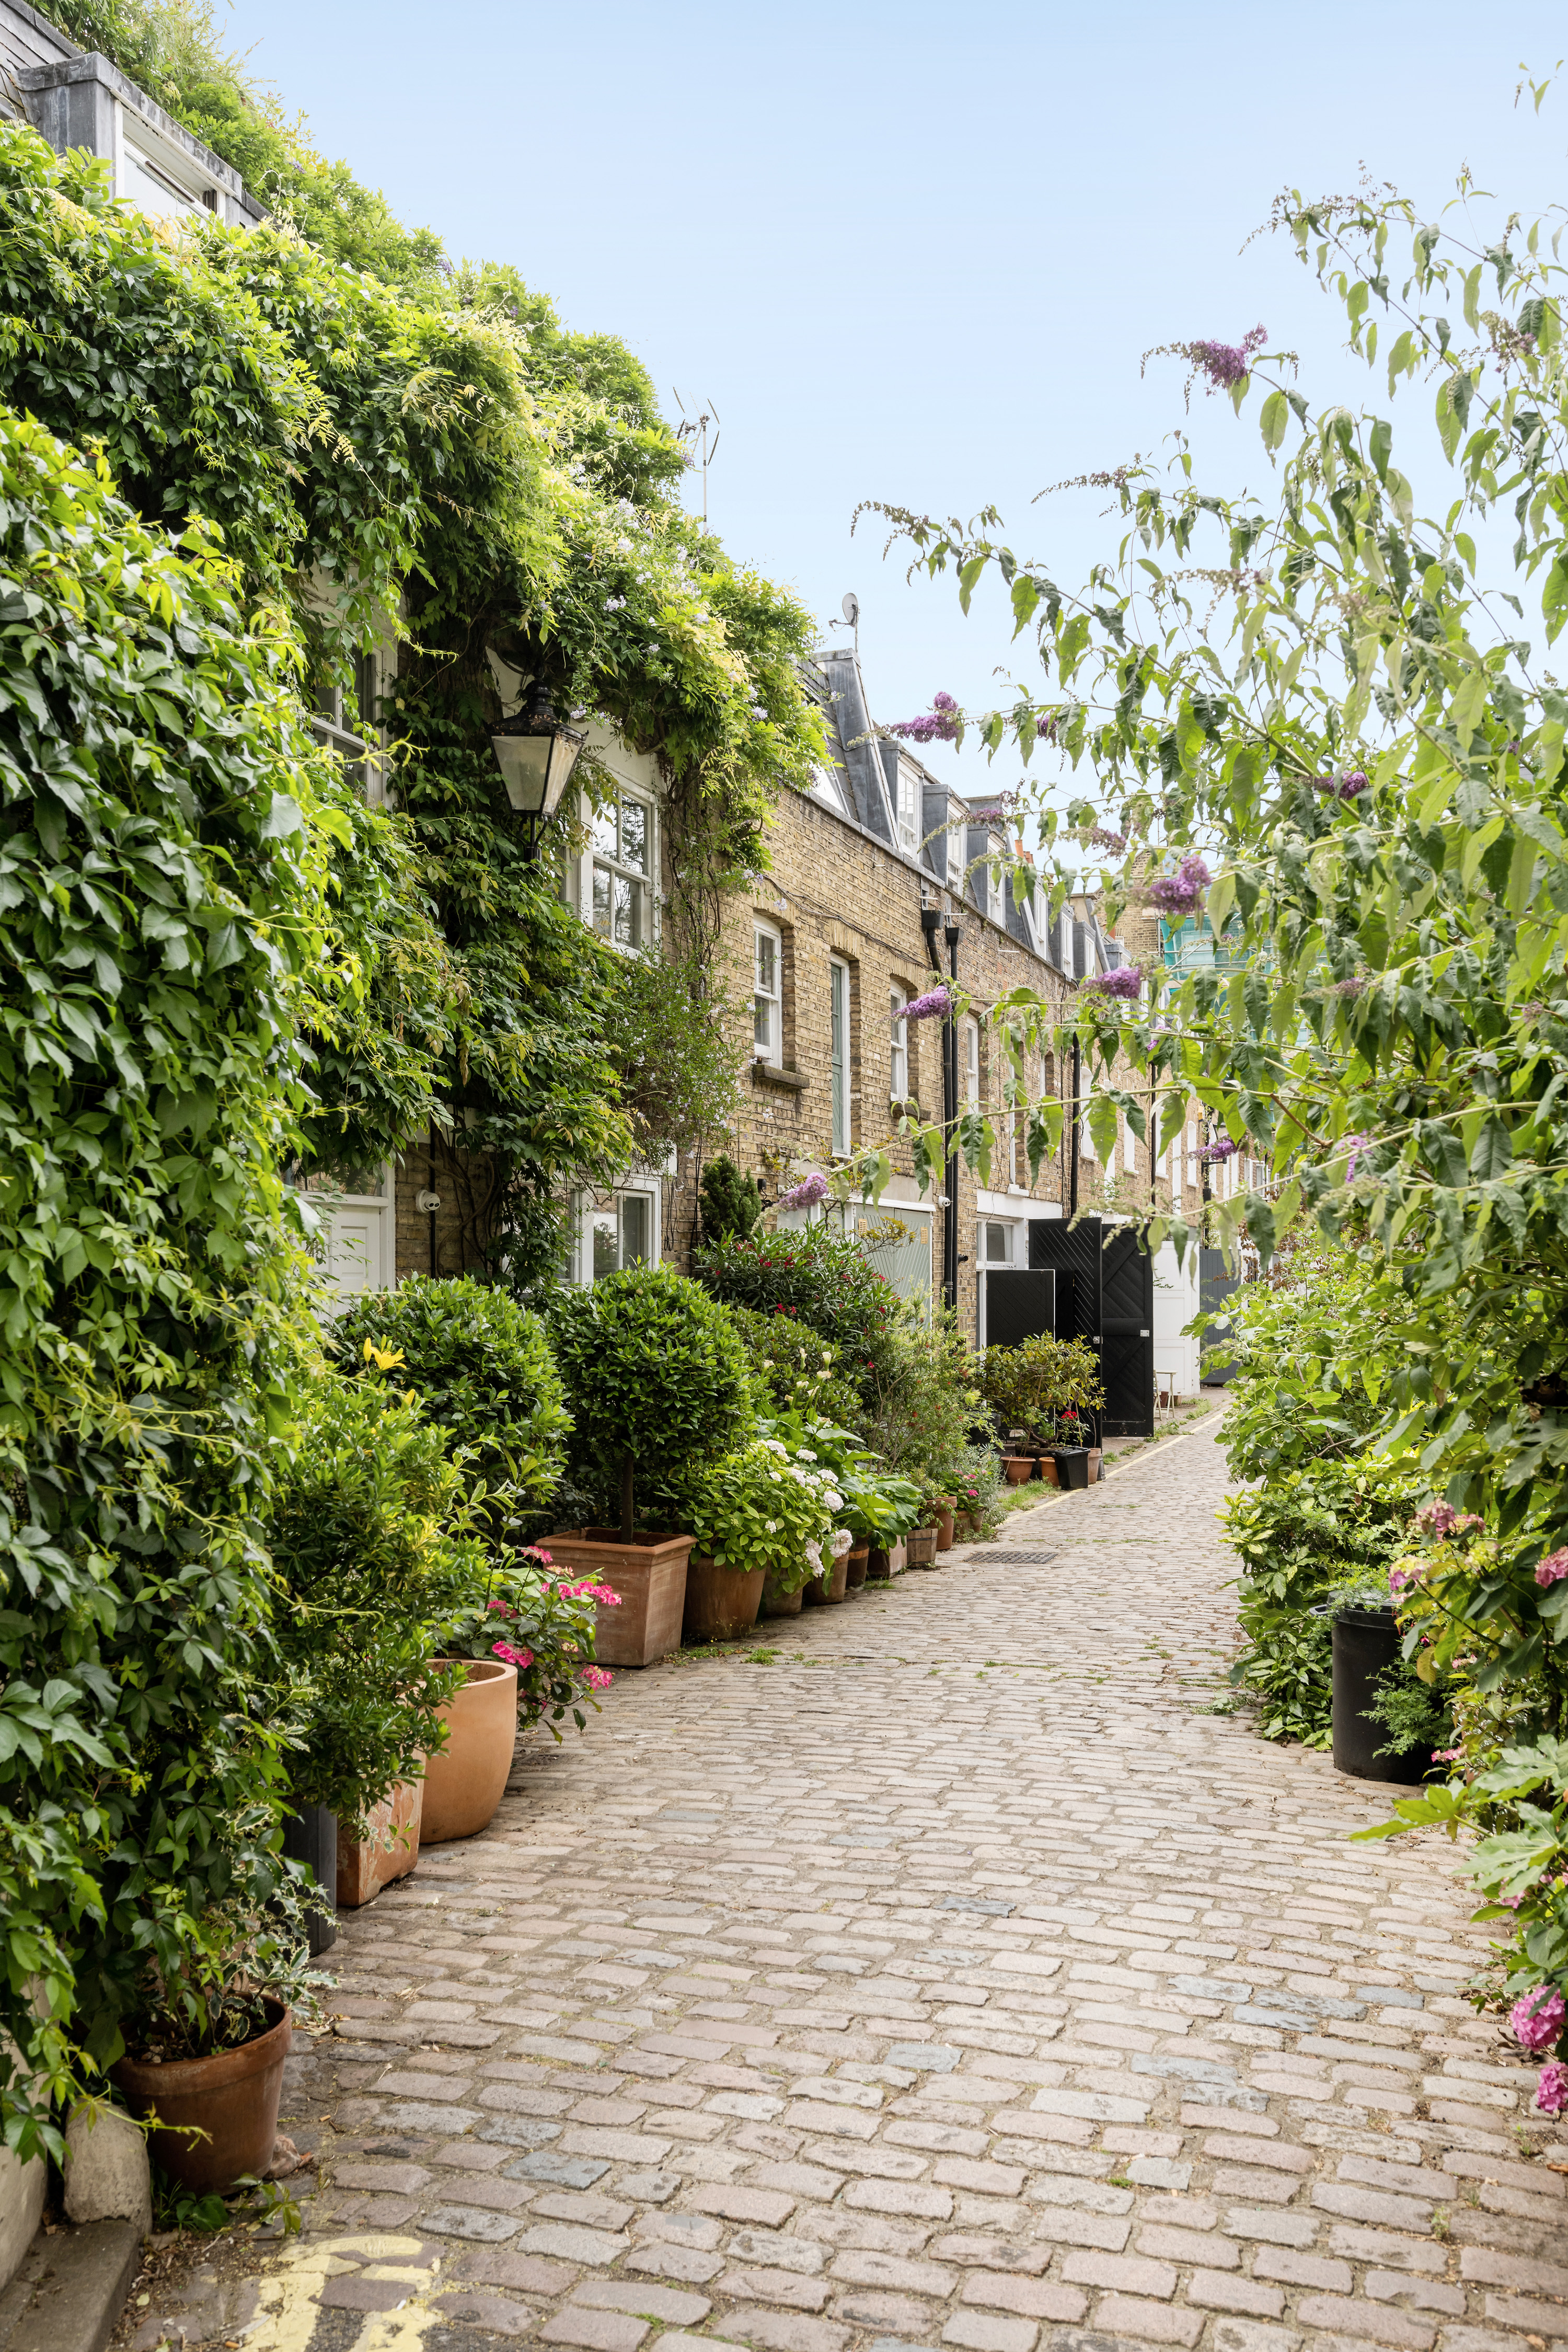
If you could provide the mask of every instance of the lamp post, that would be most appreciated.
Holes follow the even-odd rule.
[[[504,720],[491,733],[491,742],[511,807],[527,819],[526,855],[531,862],[536,855],[539,828],[552,814],[559,804],[585,740],[584,731],[564,724],[556,719],[542,685],[535,684],[531,709]]]

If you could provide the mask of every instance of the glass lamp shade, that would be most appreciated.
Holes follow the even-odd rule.
[[[490,738],[511,808],[540,820],[547,819],[558,806],[585,739],[583,732],[558,722],[542,702],[531,714],[505,720]]]

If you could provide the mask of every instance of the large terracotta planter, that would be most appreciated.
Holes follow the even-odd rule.
[[[803,1608],[803,1588],[797,1584],[786,1591],[773,1576],[770,1575],[765,1579],[759,1613],[763,1619],[770,1619],[797,1616]]]
[[[235,2049],[208,2057],[155,2063],[123,2057],[110,2072],[138,2118],[155,2115],[159,2125],[148,2134],[148,2151],[177,2182],[198,2195],[227,2189],[242,2174],[262,2175],[272,2159],[284,2068],[291,2040],[291,2013],[268,1997],[264,2006],[271,2023],[264,2033]],[[198,2126],[201,2137],[173,2126]]]
[[[846,1552],[832,1562],[820,1578],[811,1580],[804,1589],[802,1598],[804,1606],[833,1605],[842,1602],[846,1597],[849,1554]]]
[[[542,1540],[554,1562],[577,1575],[607,1586],[620,1596],[619,1607],[598,1604],[595,1652],[600,1664],[643,1667],[678,1650],[681,1640],[689,1558],[694,1538],[685,1534],[662,1535],[624,1545],[614,1530],[592,1528],[553,1534]]]
[[[498,1660],[437,1660],[437,1664],[462,1664],[468,1678],[438,1713],[450,1729],[446,1747],[427,1759],[423,1789],[419,1842],[427,1846],[472,1836],[488,1825],[499,1807],[510,1771],[517,1734],[517,1667]]]
[[[1030,1480],[1034,1476],[1035,1465],[1034,1457],[1022,1455],[1005,1455],[1003,1459],[1003,1465],[1008,1483],[1015,1486]]]
[[[351,1839],[341,1827],[338,1832],[336,1900],[340,1908],[358,1908],[370,1902],[384,1886],[407,1874],[416,1864],[421,1836],[424,1781],[397,1782],[387,1799],[372,1810],[368,1817],[369,1834],[363,1842]]]
[[[954,1521],[956,1507],[956,1497],[944,1495],[941,1499],[941,1506],[938,1521],[938,1551],[951,1550],[954,1542]]]
[[[847,1589],[857,1589],[864,1585],[867,1578],[869,1546],[868,1541],[854,1546],[847,1556]]]
[[[1054,1487],[1059,1484],[1054,1456],[1044,1455],[1039,1458],[1038,1465],[1040,1480]]]
[[[687,1569],[681,1638],[689,1643],[733,1638],[752,1627],[756,1621],[765,1580],[764,1570],[741,1573],[720,1565],[709,1557],[690,1559]]]
[[[1090,1447],[1089,1451],[1089,1483],[1092,1485],[1100,1482],[1101,1476],[1103,1454],[1102,1449]]]

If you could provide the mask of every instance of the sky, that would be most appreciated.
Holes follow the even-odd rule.
[[[795,586],[826,629],[852,588],[871,713],[881,723],[927,709],[937,688],[984,708],[1003,674],[1032,674],[998,596],[980,594],[964,620],[951,579],[910,583],[877,515],[853,516],[864,499],[963,518],[994,502],[1018,552],[1046,559],[1065,589],[1114,552],[1120,529],[1098,493],[1031,503],[1047,485],[1142,454],[1168,457],[1173,427],[1190,432],[1202,470],[1223,488],[1262,487],[1268,471],[1254,418],[1198,393],[1184,415],[1181,362],[1141,357],[1158,343],[1267,329],[1270,349],[1296,349],[1308,397],[1387,404],[1386,381],[1346,356],[1335,310],[1279,236],[1255,236],[1277,192],[1349,193],[1365,171],[1438,215],[1462,165],[1507,208],[1537,213],[1568,194],[1568,79],[1554,87],[1540,117],[1513,100],[1522,61],[1539,81],[1568,47],[1562,7],[1524,0],[1501,12],[1436,0],[1322,0],[1310,13],[1226,5],[1059,6],[1055,0],[969,0],[962,7],[868,0],[517,5],[496,0],[233,0],[222,21],[230,43],[408,223],[436,227],[452,256],[512,262],[575,329],[618,333],[648,366],[671,418],[706,404],[721,421],[708,512],[731,554]],[[1015,783],[1016,754],[989,768],[974,745],[921,754],[967,793]]]

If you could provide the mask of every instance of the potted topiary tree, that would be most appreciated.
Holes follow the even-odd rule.
[[[600,1609],[595,1654],[606,1664],[642,1665],[668,1654],[680,1641],[691,1533],[639,1531],[636,1517],[638,1481],[649,1494],[673,1490],[694,1458],[728,1454],[751,1433],[755,1417],[745,1349],[729,1314],[696,1283],[662,1266],[638,1265],[584,1287],[558,1292],[548,1309],[551,1333],[575,1427],[570,1448],[574,1472],[605,1496],[619,1492],[618,1525],[558,1531],[546,1539],[552,1559],[614,1589],[621,1605]]]

